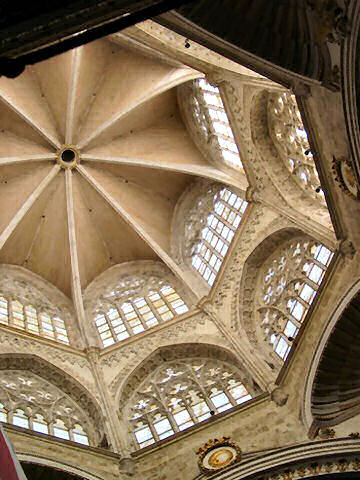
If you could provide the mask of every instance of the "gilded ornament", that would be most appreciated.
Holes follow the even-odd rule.
[[[241,461],[241,450],[235,443],[231,441],[229,437],[224,436],[220,439],[211,439],[195,452],[198,456],[198,463],[200,470],[204,473],[209,475],[221,470]]]

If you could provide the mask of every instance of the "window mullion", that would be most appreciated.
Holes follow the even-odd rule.
[[[110,319],[106,313],[104,315],[105,317],[110,330],[113,338],[115,342],[117,339],[117,337],[113,327]]]
[[[144,329],[147,329],[148,327],[145,322],[142,316],[142,315],[139,310],[135,304],[136,303],[131,302],[133,308],[137,315],[137,316],[141,323]],[[147,305],[147,302],[146,303]]]
[[[148,299],[150,298],[145,297],[146,299],[146,301],[151,311],[155,317],[158,321],[159,323],[163,322],[163,321],[161,316],[154,305],[153,306],[152,300]],[[161,298],[161,294],[158,292],[157,292],[160,296]]]
[[[172,303],[168,301],[166,296],[164,295],[160,292],[159,293],[160,295],[165,304],[173,314],[175,316],[177,315],[176,311],[174,309],[171,304]]]
[[[116,308],[119,315],[119,316],[123,322],[127,331],[129,334],[130,335],[134,335],[133,331],[127,319],[125,314],[122,310],[120,305],[117,302],[116,304]],[[116,338],[117,340],[117,337]]]

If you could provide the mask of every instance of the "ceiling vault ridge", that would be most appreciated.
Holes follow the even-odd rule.
[[[82,60],[83,52],[83,47],[75,49],[71,52],[71,66],[70,83],[67,102],[66,114],[65,137],[65,143],[70,145],[73,141],[74,130],[74,119],[75,107],[77,96],[77,92],[80,70]]]
[[[146,168],[152,168],[160,170],[167,170],[172,172],[188,174],[205,178],[228,184],[237,188],[242,188],[241,182],[237,181],[235,176],[231,176],[217,168],[213,166],[193,163],[184,164],[180,163],[175,163],[170,161],[161,163],[149,159],[141,158],[118,156],[120,157],[88,153],[81,154],[81,159],[85,161],[117,165],[138,166]]]
[[[38,154],[30,154],[15,156],[11,156],[0,158],[0,166],[19,164],[29,162],[47,161],[56,160],[57,155],[55,154],[57,153],[48,152],[50,153]]]
[[[35,119],[22,109],[18,106],[17,106],[15,101],[7,95],[2,90],[0,84],[0,101],[8,107],[21,118],[36,131],[51,145],[56,148],[60,147],[61,143],[58,138],[54,137],[47,129],[37,123]]]
[[[59,172],[60,166],[56,164],[52,168],[51,170],[38,186],[28,197],[24,203],[16,213],[0,235],[0,251],[21,221],[25,216],[31,208],[35,202],[41,195]]]
[[[77,170],[82,176],[101,196],[112,208],[128,225],[134,229],[134,230],[167,266],[184,285],[191,294],[198,300],[201,299],[197,289],[189,277],[162,247],[153,239],[149,233],[145,231],[143,227],[139,225],[137,221],[126,210],[120,203],[119,201],[115,200],[97,180],[81,165],[77,165]]]
[[[165,78],[160,79],[150,92],[146,92],[143,96],[133,101],[131,105],[124,109],[121,109],[96,128],[78,143],[78,147],[82,149],[88,145],[94,140],[115,124],[119,120],[127,115],[142,104],[175,87],[190,80],[202,77],[204,75],[199,72],[192,70],[181,68],[183,69],[174,69],[168,73]]]
[[[74,305],[79,328],[85,344],[88,346],[88,338],[86,332],[87,327],[89,327],[89,322],[87,321],[83,302],[79,264],[76,235],[73,197],[72,172],[69,168],[65,172],[66,196],[67,217],[68,225],[69,244],[71,267],[71,288]]]

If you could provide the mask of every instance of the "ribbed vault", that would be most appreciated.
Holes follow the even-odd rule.
[[[113,265],[131,261],[146,260],[160,261],[167,266],[184,285],[198,297],[191,274],[183,272],[171,256],[170,243],[171,222],[177,201],[185,189],[198,177],[216,179],[219,175],[237,186],[237,180],[211,165],[196,148],[188,134],[179,115],[175,87],[202,74],[184,66],[175,66],[146,57],[117,40],[107,38],[84,46],[26,69],[16,80],[0,78],[0,199],[2,206],[0,214],[0,263],[20,265],[45,278],[74,300],[80,324],[85,325],[82,292],[93,279]]]

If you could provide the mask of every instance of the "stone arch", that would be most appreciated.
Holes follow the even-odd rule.
[[[0,354],[0,371],[5,370],[18,370],[31,372],[44,380],[55,386],[71,398],[80,408],[89,419],[94,432],[95,441],[99,444],[104,434],[104,426],[103,417],[100,406],[92,395],[81,383],[65,372],[44,359],[32,354],[12,354]]]
[[[360,332],[358,324],[354,318],[360,310],[360,280],[357,280],[343,296],[329,319],[328,323],[319,340],[312,358],[306,380],[302,409],[302,415],[311,437],[315,436],[319,428],[325,428],[339,424],[360,413],[360,386],[358,380],[360,337]]]
[[[20,266],[0,264],[0,292],[5,295],[19,299],[24,305],[29,304],[35,305],[40,311],[43,309],[50,313],[58,316],[64,320],[69,338],[70,344],[79,348],[83,348],[80,338],[72,303],[67,296],[50,283],[43,278],[27,269]]]
[[[240,207],[247,205],[245,192],[233,187],[229,187],[221,183],[202,180],[193,183],[183,194],[179,200],[176,206],[172,221],[171,234],[171,250],[173,256],[183,269],[190,272],[197,280],[200,286],[202,294],[206,295],[209,290],[209,284],[192,264],[195,248],[203,242],[203,230],[209,226],[208,222],[209,214],[214,213],[215,207],[219,202],[223,202],[228,206],[227,200],[222,197],[222,192],[226,191],[236,195],[240,205],[234,205],[234,212],[242,218],[244,211]],[[238,227],[232,224],[230,227],[234,233]],[[222,217],[216,213],[218,220],[223,221]]]
[[[17,451],[17,457],[21,462],[35,464],[43,466],[52,468],[56,470],[60,470],[70,474],[76,475],[76,478],[80,478],[85,480],[105,480],[106,476],[99,476],[89,472],[77,466],[72,465],[68,463],[56,461],[51,459],[30,453],[23,452],[21,451]]]
[[[304,240],[315,241],[312,237],[295,227],[287,227],[279,230],[264,239],[253,251],[247,259],[244,265],[239,290],[237,293],[237,302],[239,315],[237,329],[241,324],[241,328],[244,329],[250,341],[257,349],[272,368],[280,368],[281,363],[278,357],[264,338],[261,327],[257,319],[256,300],[258,297],[260,285],[259,284],[260,279],[259,274],[264,265],[272,256],[275,252],[290,241]]]
[[[271,120],[269,117],[269,109],[273,96],[278,94],[263,90],[253,96],[250,115],[251,133],[253,143],[261,159],[266,165],[267,172],[273,184],[289,206],[300,212],[306,212],[306,216],[310,217],[328,228],[331,228],[331,223],[326,204],[318,199],[317,194],[311,190],[304,190],[293,174],[289,170],[286,166],[282,153],[275,142],[271,133]]]
[[[102,341],[104,348],[138,334],[188,312],[190,306],[194,305],[194,298],[187,286],[176,277],[164,263],[149,260],[144,260],[121,263],[112,267],[95,279],[85,291],[84,300],[87,315],[97,331],[97,339]]]
[[[208,358],[220,360],[230,364],[234,366],[242,372],[244,377],[244,383],[255,393],[260,391],[259,387],[251,380],[249,375],[244,372],[244,368],[235,354],[226,348],[216,345],[205,343],[181,343],[160,347],[155,350],[149,355],[129,374],[116,394],[117,402],[121,407],[126,404],[132,394],[151,372],[151,371],[162,363],[175,360],[179,360],[189,358]]]

